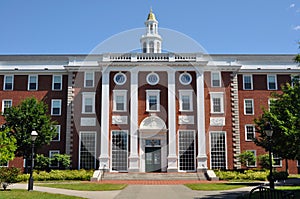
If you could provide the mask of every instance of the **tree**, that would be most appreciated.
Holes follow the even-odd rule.
[[[270,146],[272,145],[272,150],[274,154],[276,154],[284,159],[288,159],[293,160],[300,158],[300,144],[299,146],[300,138],[300,86],[299,81],[295,81],[292,86],[288,83],[282,86],[282,93],[273,93],[272,96],[275,99],[271,101],[270,110],[263,110],[263,115],[259,118],[255,119],[255,121],[259,135],[255,140],[255,142],[258,146],[262,146],[264,148],[268,151],[270,150]],[[273,133],[271,140],[267,137],[264,131],[266,122],[271,122]],[[288,165],[286,169],[288,170]]]
[[[4,164],[10,160],[12,160],[15,156],[14,154],[17,147],[16,145],[16,141],[15,137],[10,134],[10,129],[6,128],[2,131],[0,131],[0,165]]]
[[[44,145],[49,144],[52,138],[56,135],[55,122],[51,121],[51,117],[47,114],[48,110],[47,106],[43,101],[39,101],[35,98],[27,98],[21,102],[18,106],[14,106],[7,109],[3,115],[4,115],[6,121],[5,126],[11,128],[11,134],[17,139],[17,145],[16,156],[24,156],[27,160],[30,156],[31,152],[31,145],[32,143],[30,134],[34,130],[38,132],[38,136],[35,142],[35,148],[39,148]]]
[[[239,155],[239,159],[242,165],[247,167],[247,165],[253,165],[255,163],[256,159],[254,153],[250,151],[245,151]]]

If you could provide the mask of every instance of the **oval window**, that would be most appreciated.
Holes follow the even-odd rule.
[[[188,73],[183,73],[179,76],[179,80],[181,84],[186,85],[190,84],[192,80],[192,78],[190,74]]]
[[[121,85],[125,84],[126,80],[127,79],[125,74],[123,73],[117,73],[114,77],[114,81],[117,85]]]
[[[150,73],[149,75],[148,73],[146,80],[147,78],[147,83],[151,85],[155,85],[159,82],[159,78],[158,74],[154,73]]]

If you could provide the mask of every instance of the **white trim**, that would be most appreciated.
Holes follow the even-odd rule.
[[[225,169],[229,168],[228,167],[228,160],[227,155],[228,157],[227,150],[227,135],[226,131],[210,131],[209,134],[209,149],[210,153],[209,151],[210,159],[210,167],[212,170],[212,158],[211,154],[212,150],[210,149],[212,149],[211,144],[211,134],[214,133],[221,133],[225,135],[225,141],[224,139],[225,143]]]
[[[60,141],[61,129],[61,125],[54,125],[56,130],[58,134],[57,138],[58,136],[58,138],[54,140],[53,137],[51,141],[55,142],[59,142]]]
[[[54,116],[60,116],[62,111],[62,100],[60,99],[52,99],[51,102],[51,115]],[[59,108],[59,113],[57,114],[53,114],[53,108]],[[59,102],[60,106],[61,107],[53,107],[55,101],[58,102]]]
[[[4,75],[4,79],[2,80],[4,80],[3,85],[3,90],[9,90],[7,91],[12,90],[14,90],[14,75]],[[6,78],[8,77],[12,77],[12,88],[10,89],[6,89]]]
[[[95,112],[95,94],[96,96],[95,92],[83,92],[82,95],[82,114],[94,114]],[[92,105],[91,103],[92,108],[91,112],[88,112],[85,110],[86,102],[87,99],[91,99],[91,101]]]
[[[114,76],[114,80],[115,84],[120,85],[124,85],[126,83],[127,79],[127,77],[124,73],[120,72],[118,74],[117,72]],[[124,81],[123,82],[119,82],[118,83],[117,78],[120,74],[123,78],[124,76]]]
[[[27,87],[28,91],[34,91],[38,90],[38,75],[28,75],[28,83]],[[35,84],[35,89],[30,89],[30,84],[33,83]],[[31,82],[31,77],[35,77],[35,82]]]
[[[62,78],[63,80],[62,75],[52,75],[52,91],[61,91],[62,89]],[[60,88],[59,89],[55,89],[54,83],[55,85],[55,83],[59,83],[60,84]],[[55,77],[60,77],[60,82],[55,82]]]
[[[159,112],[160,110],[160,90],[146,90],[146,111],[149,112]],[[150,106],[149,101],[149,97],[151,96],[156,96],[157,103],[157,107],[156,110],[152,110],[149,108],[152,108],[148,106]]]
[[[7,108],[13,107],[12,106],[12,99],[3,99],[2,101],[2,105],[1,112],[3,115],[4,111],[5,106],[4,108],[4,106],[6,101],[10,101],[11,102],[11,106],[9,107],[5,107]]]
[[[158,74],[153,72],[150,73],[146,76],[146,80],[149,85],[157,85],[159,83],[160,79]],[[149,78],[151,77],[149,76],[155,76],[157,80],[155,82],[151,82]]]
[[[267,84],[268,90],[277,90],[277,75],[275,74],[267,74]],[[275,83],[274,81],[275,85],[275,88],[273,89],[271,89],[269,84],[271,83],[269,77],[274,77]]]
[[[222,92],[212,92],[208,93],[210,94],[210,110],[211,114],[223,114],[224,112],[224,93]],[[215,112],[214,110],[214,106],[213,99],[216,99],[214,98],[219,99],[220,99],[220,112]]]
[[[255,164],[253,165],[248,165],[248,161],[246,164],[247,167],[257,167],[257,161],[256,150],[245,150],[248,151],[253,152],[255,157]]]
[[[179,80],[182,85],[189,85],[192,81],[192,77],[190,73],[184,72],[185,73],[181,73],[179,76]],[[187,75],[188,76],[190,80],[187,82],[182,81],[182,79],[183,75]]]
[[[244,99],[244,115],[254,115],[254,99]],[[252,101],[252,113],[246,113],[246,101]]]
[[[273,167],[282,167],[282,157],[278,156],[276,158],[274,152],[272,155],[274,156],[272,157],[274,162]],[[280,164],[278,165],[275,164],[275,159],[279,160],[280,162]]]
[[[86,88],[90,88],[94,87],[95,77],[94,71],[86,71],[84,74],[84,87]],[[90,86],[86,84],[87,80],[91,80],[92,81],[92,85]],[[87,79],[87,75],[90,74],[92,75],[92,79]]]
[[[248,131],[247,133],[247,127],[252,127],[253,129],[253,138],[255,138],[255,125],[251,124],[245,124],[244,128],[245,130],[245,141],[254,141],[250,139],[247,139],[247,135]]]
[[[195,91],[191,90],[180,90],[178,91],[179,93],[179,111],[184,112],[188,112],[193,111],[193,92]],[[182,101],[183,96],[188,96],[189,98],[189,108],[188,110],[184,110],[183,107],[183,99]]]
[[[221,72],[219,71],[212,71],[211,74],[211,87],[221,87],[222,78],[221,77]],[[219,85],[215,86],[214,86],[213,82],[214,78],[213,80],[214,74],[217,74],[218,75],[218,79],[217,80],[219,81]]]
[[[54,156],[52,155],[59,154],[60,154],[60,150],[49,150],[49,158],[52,158]],[[51,168],[58,168],[59,166],[59,162],[57,163],[57,167],[56,165],[54,166],[51,165],[51,161],[49,164],[50,169]]]
[[[243,74],[243,90],[248,90],[253,90],[253,78],[252,74]],[[245,77],[250,77],[251,83],[251,88],[247,88],[247,89],[245,87]]]
[[[128,90],[113,90],[113,111],[116,112],[126,112],[127,110],[127,94]],[[117,96],[121,96],[123,97],[124,109],[122,110],[117,110],[117,102],[116,100]]]
[[[94,151],[95,155],[94,164],[94,168],[96,168],[96,161],[97,163],[96,159],[97,159],[96,157],[97,153],[96,155],[97,149],[97,132],[93,131],[80,131],[79,134],[79,141],[78,156],[78,169],[82,169],[80,168],[81,150],[81,135],[86,133],[90,133],[95,135],[95,147]]]

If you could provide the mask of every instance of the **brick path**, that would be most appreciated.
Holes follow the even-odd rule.
[[[112,184],[122,184],[139,185],[180,185],[184,184],[201,183],[226,183],[226,181],[215,181],[197,180],[101,180],[103,181],[95,182],[86,182],[89,183],[96,183],[107,184],[105,183]]]

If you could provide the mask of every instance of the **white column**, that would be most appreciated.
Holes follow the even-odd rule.
[[[100,156],[99,158],[100,164],[99,168],[101,169],[106,168],[104,169],[108,169],[110,168],[109,161],[109,140],[110,142],[109,135],[109,86],[109,71],[103,71],[102,78],[102,89],[101,116],[101,146]]]
[[[207,170],[207,164],[206,145],[205,126],[205,110],[204,91],[204,76],[203,72],[196,71],[196,76],[197,100],[197,116],[198,145],[197,165],[197,171],[203,171]]]
[[[130,147],[129,166],[129,172],[139,172],[139,166],[138,145],[138,71],[131,71],[131,82],[130,91],[131,89],[130,96]]]
[[[168,74],[168,127],[169,141],[168,145],[169,149],[168,158],[168,166],[167,171],[170,172],[177,172],[178,170],[177,160],[176,149],[176,101],[175,80],[175,71],[171,69],[169,69]]]

